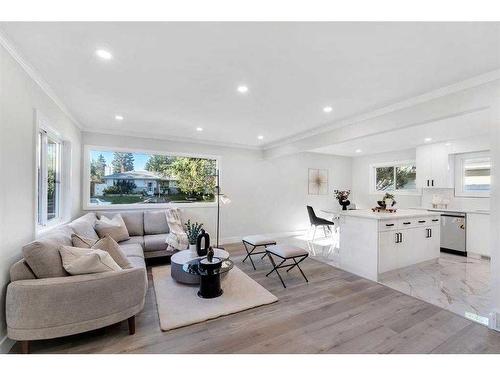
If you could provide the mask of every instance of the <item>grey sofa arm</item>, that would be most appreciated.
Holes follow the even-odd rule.
[[[12,340],[31,340],[44,339],[64,336],[99,328],[127,319],[142,310],[147,289],[147,277],[145,268],[135,268],[96,274],[40,279],[20,280],[12,282],[8,285],[6,299],[6,316],[8,335]]]

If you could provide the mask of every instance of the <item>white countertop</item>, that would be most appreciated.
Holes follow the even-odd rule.
[[[416,217],[429,217],[438,215],[434,212],[425,211],[424,209],[398,209],[396,213],[380,212],[374,212],[370,209],[364,209],[360,210],[353,210],[341,211],[339,216],[352,217],[356,217],[369,219],[380,220],[385,220],[405,218]]]
[[[481,214],[488,215],[490,214],[490,210],[477,209],[476,210],[472,209],[442,209],[426,207],[413,207],[410,209],[419,210],[425,210],[433,212],[454,212],[458,213],[477,214]]]

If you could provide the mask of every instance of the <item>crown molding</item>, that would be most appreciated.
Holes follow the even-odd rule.
[[[436,99],[462,91],[480,86],[495,81],[500,80],[500,68],[481,75],[480,75],[446,86],[440,88],[381,108],[343,119],[302,132],[267,144],[262,146],[262,150],[269,150],[278,147],[283,146],[320,134],[372,119],[395,112],[421,104]]]
[[[62,100],[58,97],[50,86],[32,66],[23,58],[6,36],[4,32],[0,28],[0,44],[22,68],[28,75],[41,89],[58,107],[81,131],[85,128],[82,125],[69,110]]]
[[[189,143],[203,145],[237,149],[243,149],[253,151],[262,151],[262,146],[254,146],[235,143],[214,141],[210,140],[202,140],[185,137],[171,136],[164,134],[145,134],[138,132],[106,129],[86,128],[82,132],[95,134],[116,135],[132,137],[136,138],[160,140],[175,142]]]

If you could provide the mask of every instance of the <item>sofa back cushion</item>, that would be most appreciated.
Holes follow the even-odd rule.
[[[15,263],[10,267],[10,280],[11,282],[19,280],[23,280],[34,279],[36,278],[34,274],[29,267],[26,262],[25,259],[21,259]]]
[[[95,213],[89,213],[71,222],[69,225],[73,230],[77,234],[85,238],[93,239],[98,241],[99,238],[94,228],[97,218]]]
[[[169,233],[169,228],[167,223],[165,210],[155,210],[153,211],[144,211],[144,234],[147,235],[162,234]]]
[[[117,212],[107,212],[99,213],[99,218],[103,216],[110,218],[117,214],[121,215],[126,226],[130,236],[144,236],[144,220],[143,211],[119,211]]]
[[[118,242],[129,240],[130,236],[128,230],[121,215],[116,213],[112,218],[105,216],[101,216],[96,222],[95,229],[99,236],[101,238],[109,236]]]
[[[64,245],[67,246],[72,246],[71,236],[72,230],[67,226],[63,226],[63,227],[56,229],[45,236],[30,243],[24,246],[22,250],[23,257],[31,270],[37,278],[44,278],[68,276],[68,274],[63,267],[60,254],[59,253],[59,247]]]

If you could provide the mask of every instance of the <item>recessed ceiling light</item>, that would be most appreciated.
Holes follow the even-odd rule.
[[[115,120],[122,121],[124,118],[122,115],[115,115]]]
[[[360,153],[363,151],[360,149],[356,149],[355,151],[356,153]]]
[[[333,108],[331,106],[327,106],[323,108],[323,110],[325,113],[329,113],[332,112]]]
[[[109,51],[103,49],[99,49],[95,51],[95,54],[99,57],[104,60],[108,60],[112,59],[113,56],[112,55]]]
[[[257,139],[258,137],[258,140],[263,140],[264,138],[264,136],[262,135],[258,135]]]
[[[428,137],[429,138],[425,138],[424,141],[427,142],[431,142],[432,140],[432,138]]]
[[[243,94],[248,92],[249,89],[248,88],[246,85],[239,85],[237,88],[237,90],[238,92]]]
[[[202,127],[198,127],[197,126],[196,131],[201,132],[203,131],[203,128]]]
[[[445,146],[451,146],[452,145],[451,142],[447,142],[446,144],[445,142]]]

